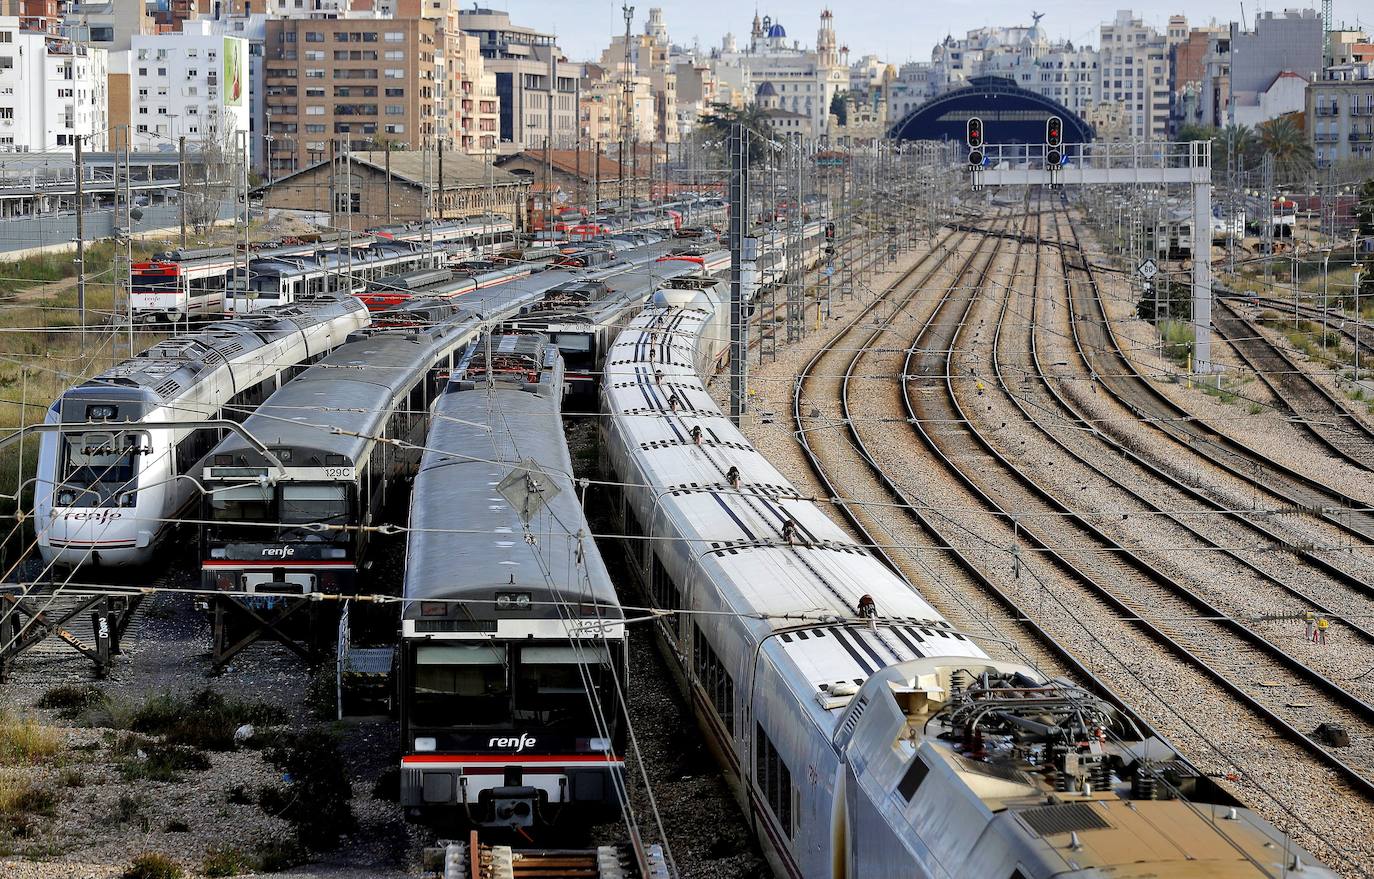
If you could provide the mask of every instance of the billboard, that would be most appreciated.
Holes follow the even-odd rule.
[[[246,61],[244,49],[246,41],[231,37],[224,37],[222,51],[223,73],[221,91],[223,105],[227,107],[244,107],[247,88]]]

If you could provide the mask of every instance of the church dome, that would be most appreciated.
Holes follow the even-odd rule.
[[[767,30],[767,37],[772,38],[785,38],[787,35],[784,27],[780,24],[774,24]]]
[[[760,98],[773,97],[777,94],[775,87],[768,81],[764,81],[758,88],[756,92],[756,97]]]

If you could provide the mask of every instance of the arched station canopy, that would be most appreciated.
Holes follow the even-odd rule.
[[[1093,140],[1093,129],[1076,114],[1058,102],[1018,86],[1010,79],[993,76],[971,78],[969,86],[940,95],[913,110],[891,127],[889,133],[892,138],[910,140],[949,140],[961,142],[965,139],[967,119],[975,116],[983,120],[985,142],[991,144],[1022,143],[1044,143],[1046,118],[1058,115],[1063,121],[1063,138],[1066,143],[1085,143]]]

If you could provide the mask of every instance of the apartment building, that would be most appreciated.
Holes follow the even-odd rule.
[[[1317,165],[1325,168],[1341,160],[1374,158],[1374,61],[1331,66],[1320,77],[1308,84],[1306,100],[1306,126],[1311,138]]]
[[[104,150],[108,144],[108,55],[104,49],[83,46],[41,30],[23,29],[19,16],[0,16],[0,152],[74,152],[76,138],[85,137],[83,146],[90,151]]]
[[[447,76],[446,90],[449,96],[449,116],[452,121],[448,139],[456,148],[473,155],[494,152],[498,149],[500,115],[496,75],[487,70],[481,52],[481,41],[477,36],[457,29],[446,34]]]
[[[165,33],[154,36],[133,35],[128,66],[130,73],[130,117],[133,124],[135,149],[150,151],[173,149],[184,136],[190,144],[215,144],[227,150],[239,150],[239,132],[251,133],[251,66],[249,62],[249,40],[217,33],[211,20],[185,20],[181,34]],[[250,136],[247,145],[251,156],[259,147]]]
[[[542,148],[547,138],[554,148],[574,146],[577,140],[579,66],[568,61],[555,43],[553,36],[512,24],[508,12],[475,7],[459,11],[459,28],[478,38],[485,71],[493,74],[499,113],[497,149],[505,156],[529,148]]]
[[[293,18],[268,21],[264,51],[264,112],[270,137],[270,167],[275,176],[307,167],[346,147],[354,151],[382,148],[387,142],[404,149],[419,149],[436,138],[436,21],[415,17],[387,19],[363,18]]]
[[[1166,37],[1126,10],[1118,11],[1115,20],[1101,25],[1098,76],[1098,97],[1101,102],[1122,105],[1126,137],[1136,140],[1163,140],[1167,136],[1170,106]]]

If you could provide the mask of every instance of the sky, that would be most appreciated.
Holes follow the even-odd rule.
[[[1026,0],[1022,2],[949,0],[760,0],[758,10],[783,24],[791,38],[813,47],[821,9],[827,4],[835,14],[835,27],[840,44],[850,47],[852,61],[872,52],[888,62],[929,59],[931,47],[948,33],[958,35],[981,26],[1030,24],[1030,11],[1045,12],[1042,26],[1050,38],[1096,45],[1100,23],[1113,19],[1117,9],[1130,6],[1122,0]],[[514,23],[558,34],[560,47],[575,61],[596,60],[612,35],[625,29],[620,0],[480,0],[480,6],[510,11]],[[669,35],[676,44],[690,46],[696,38],[704,49],[718,47],[725,32],[732,32],[741,44],[747,42],[754,11],[753,0],[634,0],[636,33],[641,32],[650,6],[662,6]],[[1240,20],[1242,7],[1252,27],[1256,12],[1283,10],[1283,2],[1264,5],[1236,0],[1158,0],[1133,7],[1134,13],[1162,31],[1170,14],[1185,10],[1191,25]],[[1364,0],[1334,0],[1333,15],[1336,25],[1362,23],[1367,28],[1374,27],[1374,9]]]

